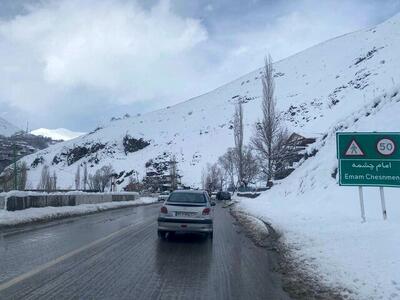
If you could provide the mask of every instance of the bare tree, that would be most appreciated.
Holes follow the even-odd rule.
[[[9,191],[10,190],[15,189],[14,182],[15,178],[14,175],[15,169],[13,168],[6,168],[0,175],[0,186],[1,184],[3,190],[5,191]],[[18,189],[16,190],[25,190],[27,181],[27,169],[28,171],[27,165],[25,162],[21,162],[17,164],[16,163],[17,184],[16,188]]]
[[[80,165],[78,165],[77,168],[75,175],[75,189],[78,190],[80,189],[81,178],[80,173]]]
[[[85,161],[84,166],[83,181],[83,188],[86,192],[88,181],[88,175],[87,164]]]
[[[178,189],[177,188],[177,164],[176,157],[174,154],[171,158],[170,163],[170,168],[171,186],[172,190]]]
[[[205,170],[203,170],[203,175],[202,179],[203,183],[203,188],[206,190],[211,191],[211,192],[222,188],[221,185],[222,179],[222,172],[218,164],[214,164],[212,165],[208,164]]]
[[[18,185],[18,190],[25,190],[27,181],[27,169],[28,171],[27,165],[25,161],[22,161],[24,162],[18,164]]]
[[[243,152],[243,182],[246,187],[250,183],[252,183],[259,173],[260,171],[258,162],[256,157],[253,153],[251,148],[249,147],[244,147]]]
[[[111,177],[114,172],[114,170],[111,165],[106,165],[97,170],[94,176],[89,176],[89,185],[91,189],[98,190],[102,192],[104,192],[107,187],[110,187],[111,179]]]
[[[243,178],[243,111],[242,104],[239,99],[238,104],[236,104],[234,116],[234,137],[236,154],[237,156],[238,182],[241,183]]]
[[[8,191],[12,189],[13,187],[12,181],[13,177],[13,173],[11,169],[6,169],[1,173],[0,174],[0,183],[4,191]]]
[[[48,190],[49,185],[48,184],[50,180],[50,178],[49,167],[46,165],[44,165],[42,169],[41,174],[40,180],[37,188],[41,190]]]
[[[235,164],[236,158],[235,149],[231,148],[228,148],[227,152],[221,156],[218,160],[218,162],[223,172],[223,176],[228,178],[230,186],[235,186],[234,178],[236,169],[235,168]]]
[[[52,182],[52,189],[53,191],[57,189],[57,176],[55,171],[53,171]]]
[[[270,181],[274,175],[274,167],[277,156],[276,152],[280,149],[276,145],[283,143],[284,134],[282,134],[284,131],[281,126],[279,116],[276,112],[275,87],[273,73],[273,68],[271,56],[265,57],[264,73],[262,79],[263,94],[262,103],[262,109],[263,119],[256,123],[254,135],[251,140],[251,144],[258,153],[262,162],[262,168],[267,180]]]
[[[48,192],[56,190],[57,178],[54,172],[52,177],[50,174],[49,167],[46,165],[44,165],[42,169],[40,181],[37,188]]]
[[[90,174],[88,176],[88,186],[89,190],[93,190],[93,191],[95,190],[99,191],[100,190],[100,186],[101,185],[97,184],[97,180],[94,175]]]

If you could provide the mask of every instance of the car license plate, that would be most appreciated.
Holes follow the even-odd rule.
[[[192,217],[196,215],[196,213],[192,212],[176,212],[176,216],[187,217]]]

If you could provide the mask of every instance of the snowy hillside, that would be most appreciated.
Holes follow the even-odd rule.
[[[8,137],[19,131],[20,131],[20,129],[7,121],[5,119],[1,118],[0,119],[0,135]]]
[[[31,134],[39,136],[49,137],[53,140],[63,140],[65,141],[70,140],[76,138],[85,134],[86,133],[80,132],[76,132],[63,128],[53,129],[41,128],[40,128],[35,130],[31,131]]]
[[[99,167],[111,163],[116,171],[127,173],[135,169],[143,177],[146,164],[149,160],[176,154],[179,169],[183,176],[182,181],[190,185],[200,185],[201,171],[207,163],[214,162],[229,147],[233,145],[232,128],[232,118],[235,101],[244,102],[245,139],[248,140],[253,130],[253,124],[260,116],[261,68],[219,88],[208,93],[179,104],[146,114],[111,122],[105,126],[76,139],[55,145],[28,157],[24,158],[31,167],[28,180],[33,186],[37,184],[42,167],[45,163],[57,172],[60,186],[66,188],[73,185],[75,171],[78,165],[88,162],[90,173],[94,173]],[[391,100],[391,94],[400,83],[399,73],[400,63],[398,56],[400,49],[400,14],[378,26],[349,34],[330,40],[276,63],[275,70],[277,104],[290,130],[308,136],[321,136],[332,131],[333,126],[349,118],[364,108],[374,109],[376,99],[388,99],[378,104],[378,108]],[[127,151],[123,144],[124,137],[134,143],[139,141],[140,147]],[[377,129],[374,115],[368,112],[368,125],[364,129]],[[333,157],[329,168],[335,164]],[[127,183],[121,182],[120,189]]]
[[[357,187],[340,187],[337,183],[337,169],[335,130],[356,131],[399,131],[398,119],[400,114],[400,93],[396,90],[390,90],[345,118],[327,131],[327,135],[313,146],[318,150],[316,156],[307,160],[287,178],[257,199],[241,200],[241,208],[262,219],[273,224],[274,228],[283,234],[284,241],[294,252],[296,261],[301,261],[303,270],[311,274],[317,273],[318,279],[330,286],[351,291],[350,299],[396,299],[400,289],[399,257],[400,245],[400,201],[400,190],[395,188],[385,188],[386,202],[388,213],[388,221],[383,221],[378,188],[364,188],[367,223],[361,223],[360,208]]]

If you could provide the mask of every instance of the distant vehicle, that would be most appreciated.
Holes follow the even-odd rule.
[[[167,200],[170,194],[170,192],[169,191],[165,191],[161,193],[160,193],[158,197],[158,200],[159,202]]]
[[[212,192],[211,195],[211,199],[216,199],[217,193],[218,192]]]
[[[231,200],[231,196],[230,192],[226,191],[219,191],[216,195],[216,199],[219,200]]]
[[[212,206],[215,206],[215,202],[212,202],[207,192],[203,191],[189,190],[181,190],[172,192],[161,208],[158,219],[158,236],[165,239],[167,233],[183,232],[186,233],[206,233],[212,240],[213,236],[213,211]]]

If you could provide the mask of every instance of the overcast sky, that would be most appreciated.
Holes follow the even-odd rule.
[[[213,89],[261,66],[266,53],[270,52],[274,60],[281,59],[330,38],[380,23],[400,11],[400,0],[246,0],[220,0],[216,1],[196,0],[136,0],[59,0],[55,1],[11,0],[0,0],[0,116],[23,128],[28,120],[32,129],[42,127],[53,128],[64,127],[79,131],[88,131],[113,116],[142,113],[180,102]]]

